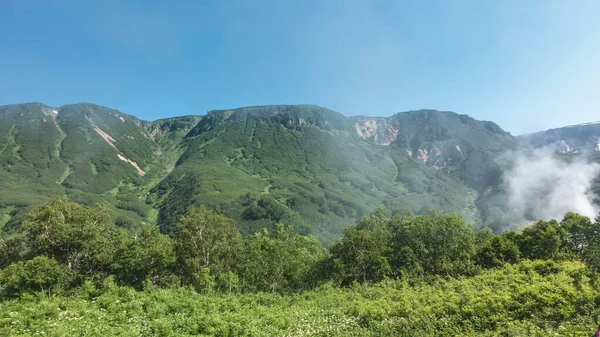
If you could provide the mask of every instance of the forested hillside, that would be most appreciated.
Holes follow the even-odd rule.
[[[0,107],[0,225],[6,230],[14,230],[23,219],[24,213],[32,206],[39,206],[54,196],[67,195],[73,200],[89,205],[100,203],[107,205],[111,216],[123,224],[132,224],[151,221],[156,217],[156,212],[144,202],[144,196],[149,188],[159,181],[171,170],[178,156],[181,138],[198,121],[199,117],[183,117],[159,121],[152,125],[120,112],[90,104],[69,105],[56,109],[36,103]]]
[[[594,331],[600,305],[600,218],[594,221],[574,213],[566,214],[561,221],[539,221],[521,232],[507,231],[500,236],[489,231],[476,231],[458,215],[432,213],[420,216],[404,213],[390,217],[382,208],[345,230],[343,237],[327,251],[315,237],[298,234],[293,228],[280,224],[243,238],[232,220],[204,207],[190,207],[176,223],[174,237],[162,234],[152,225],[126,229],[113,223],[102,206],[87,207],[61,197],[31,212],[15,235],[0,238],[0,334],[9,336],[69,335],[74,336],[266,336],[306,335],[311,336],[541,336],[554,335],[587,336]]]
[[[465,115],[429,110],[400,113],[388,118],[347,117],[328,109],[309,105],[252,107],[223,111],[213,111],[204,116],[187,116],[147,122],[111,109],[85,103],[53,108],[38,103],[0,106],[0,226],[6,231],[15,231],[27,211],[46,202],[50,197],[64,195],[85,205],[104,203],[111,218],[124,227],[134,227],[149,223],[157,225],[163,233],[173,235],[176,221],[192,205],[204,205],[235,220],[238,230],[247,235],[265,228],[273,229],[276,223],[292,224],[300,234],[313,234],[324,243],[332,243],[342,235],[344,228],[380,207],[396,212],[409,211],[424,215],[429,210],[459,213],[477,227],[489,226],[499,229],[507,225],[498,220],[505,206],[494,197],[501,187],[501,171],[494,159],[503,153],[519,146],[517,140],[493,123],[477,121]]]

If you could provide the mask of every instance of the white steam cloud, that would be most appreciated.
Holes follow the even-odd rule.
[[[529,153],[520,152],[513,155],[513,167],[504,172],[504,180],[507,184],[508,204],[510,210],[518,217],[522,219],[533,220],[561,219],[568,212],[576,212],[592,219],[598,215],[599,209],[593,202],[593,196],[591,192],[592,183],[600,172],[600,165],[596,163],[589,163],[580,158],[569,162],[556,158],[553,148],[541,148]]]

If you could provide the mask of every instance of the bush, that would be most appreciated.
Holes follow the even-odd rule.
[[[11,264],[0,272],[0,284],[1,294],[6,297],[17,297],[25,293],[42,292],[49,296],[63,288],[68,279],[68,274],[66,268],[57,261],[53,259],[42,256],[37,256],[31,260],[25,261],[21,261]]]

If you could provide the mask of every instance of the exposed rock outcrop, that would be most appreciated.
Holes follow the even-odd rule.
[[[380,145],[388,146],[396,139],[398,135],[398,131],[388,120],[379,118],[374,118],[370,119],[365,119],[360,122],[355,123],[355,128],[357,133],[361,138],[370,140],[373,144]]]

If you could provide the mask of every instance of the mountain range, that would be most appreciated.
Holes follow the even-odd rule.
[[[431,210],[460,213],[477,227],[505,228],[510,219],[503,216],[507,207],[500,196],[505,186],[502,180],[503,167],[497,159],[511,151],[554,144],[564,155],[600,151],[600,124],[586,124],[515,137],[490,121],[481,121],[452,112],[425,110],[398,113],[390,117],[346,116],[326,108],[310,105],[278,105],[211,111],[204,115],[177,117],[148,122],[112,109],[88,103],[51,107],[38,103],[0,106],[0,228],[8,232],[15,231],[27,211],[54,196],[64,195],[83,204],[102,203],[120,226],[133,227],[146,223],[156,223],[164,233],[173,234],[176,221],[190,205],[204,204],[234,219],[242,233],[248,234],[280,222],[294,226],[300,233],[316,235],[325,244],[337,239],[348,225],[383,206],[392,213],[406,211],[422,214]]]

